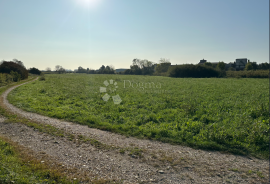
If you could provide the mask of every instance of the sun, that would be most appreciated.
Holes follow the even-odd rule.
[[[79,4],[80,4],[88,8],[94,8],[102,1],[100,0],[77,0]]]

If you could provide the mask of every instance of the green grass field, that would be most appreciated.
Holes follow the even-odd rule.
[[[226,151],[241,154],[250,154],[259,157],[268,158],[269,152],[269,79],[247,79],[213,78],[196,79],[192,78],[173,78],[153,76],[98,75],[74,74],[56,75],[46,75],[46,81],[37,81],[22,86],[12,91],[8,98],[11,103],[25,110],[90,126],[131,136],[141,137],[190,146],[197,148]],[[117,83],[118,89],[111,83],[107,88],[110,99],[106,102],[101,98],[106,94],[100,92],[100,87],[107,87],[102,83],[107,80],[110,84],[110,79]],[[115,104],[111,98],[118,94],[122,101],[120,104]]]

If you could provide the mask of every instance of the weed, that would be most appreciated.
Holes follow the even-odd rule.
[[[228,170],[236,172],[240,171],[236,168],[232,168]]]
[[[250,175],[254,172],[252,170],[248,170],[247,174]]]
[[[265,178],[264,177],[262,173],[262,172],[258,171],[256,174],[261,178]]]
[[[136,148],[129,148],[129,155],[128,153],[129,156],[142,158],[142,154],[143,150],[138,148],[139,147],[134,147]]]
[[[125,154],[125,149],[120,149],[119,153],[124,154]]]

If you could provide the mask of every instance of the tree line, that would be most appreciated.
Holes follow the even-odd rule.
[[[133,59],[129,69],[119,72],[116,74],[132,75],[157,75],[175,77],[226,77],[228,72],[231,71],[230,76],[239,76],[232,73],[236,69],[234,67],[230,67],[222,61],[217,63],[213,63],[207,62],[203,64],[195,64],[171,65],[170,59],[160,58],[159,63],[155,63],[146,59],[141,60],[141,59],[137,58]],[[113,66],[107,66],[103,65],[97,70],[86,68],[86,69],[80,66],[74,71],[75,73],[98,74],[115,74],[115,70]],[[248,62],[245,67],[245,71],[269,70],[269,63],[262,63],[258,64],[255,62]],[[60,74],[65,73],[74,72],[64,69],[61,65],[56,65],[55,72]],[[265,77],[265,72],[260,72],[258,71],[256,76]],[[244,73],[242,76],[251,76],[255,73],[253,71],[252,75]],[[49,72],[51,72],[50,68],[45,69]]]

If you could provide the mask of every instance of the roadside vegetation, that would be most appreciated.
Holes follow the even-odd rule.
[[[4,138],[0,138],[0,159],[1,163],[0,166],[0,183],[4,184],[17,183],[33,184],[38,183],[46,183],[50,184],[61,183],[78,183],[77,181],[73,182],[69,181],[60,175],[59,171],[53,169],[49,169],[47,165],[44,164],[44,161],[37,160],[26,154],[23,149],[13,143],[7,141],[6,142]]]
[[[45,155],[42,159],[37,159],[35,153],[28,149],[13,142],[7,138],[0,136],[0,183],[6,184],[15,183],[27,183],[34,184],[39,183],[54,184],[59,183],[63,184],[90,183],[100,184],[111,183],[119,183],[118,181],[101,178],[102,179],[92,178],[86,177],[85,173],[75,168],[66,168],[60,163]],[[4,108],[1,99],[0,104],[0,116],[5,117],[5,123],[20,123],[39,131],[40,132],[57,137],[67,137],[71,142],[78,138],[80,141],[77,143],[85,142],[83,143],[88,143],[100,149],[110,149],[107,145],[103,144],[98,141],[94,139],[90,139],[83,136],[75,136],[72,134],[65,132],[50,125],[43,124],[23,118]],[[9,88],[13,86],[33,80],[33,75],[29,79],[14,83],[8,85],[0,88],[0,95]]]
[[[269,80],[263,79],[205,78],[186,78],[180,79],[161,77],[122,75],[94,75],[75,74],[71,75],[46,75],[46,80],[38,81],[24,85],[12,91],[8,98],[10,102],[22,109],[56,118],[63,119],[101,129],[115,132],[130,136],[152,139],[190,146],[196,148],[216,150],[265,158],[269,157]],[[118,84],[115,92],[112,84],[107,87],[110,98],[107,102],[102,99],[106,93],[100,93],[100,87],[106,87],[103,82],[111,79]],[[119,95],[122,101],[119,105],[114,103],[112,99],[114,95]]]
[[[3,137],[0,137],[0,183],[6,184],[15,183],[64,183],[77,183],[77,181],[74,182],[65,178],[64,174],[60,172],[59,168],[49,166],[45,164],[31,155],[26,149],[18,145]],[[6,117],[11,123],[16,122],[17,116],[12,114],[7,113],[1,106],[0,110],[0,114]],[[34,78],[29,78],[29,79],[15,83],[4,86],[0,90],[0,95],[7,89],[12,86],[32,80]],[[28,122],[29,126],[36,125],[32,123]],[[46,131],[45,127],[42,131]]]

